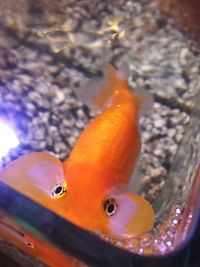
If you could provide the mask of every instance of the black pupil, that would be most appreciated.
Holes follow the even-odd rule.
[[[60,194],[61,193],[63,188],[61,187],[63,186],[58,186],[55,190],[55,194]]]
[[[113,212],[115,207],[114,204],[112,204],[112,203],[108,205],[107,209],[108,213],[112,213]]]
[[[110,199],[106,199],[103,204],[104,210],[106,211],[107,215],[111,216],[112,215],[115,213],[115,210],[117,206],[117,204],[114,198],[108,198]]]
[[[33,244],[29,242],[27,244],[29,247],[33,247]]]

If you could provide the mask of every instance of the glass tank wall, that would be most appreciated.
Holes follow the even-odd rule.
[[[115,1],[80,1],[68,0],[56,1],[0,0],[0,172],[11,162],[23,155],[36,151],[48,151],[63,162],[68,157],[81,132],[99,113],[82,102],[76,91],[92,79],[96,80],[101,79],[105,69],[105,63],[110,63],[118,70],[125,62],[129,69],[128,83],[133,92],[147,91],[153,98],[153,106],[146,105],[144,114],[139,120],[142,142],[141,151],[129,189],[146,198],[151,204],[155,212],[155,223],[149,232],[141,236],[121,239],[113,238],[104,233],[92,233],[83,231],[26,197],[13,190],[1,182],[0,207],[0,250],[16,260],[21,266],[78,266],[136,266],[152,266],[169,264],[165,257],[170,253],[180,253],[193,234],[198,216],[200,193],[199,159],[200,135],[199,117],[200,89],[200,57],[198,48],[199,36],[199,22],[194,11],[195,1],[155,1],[137,0],[127,1],[123,0]],[[180,19],[180,9],[185,19]],[[91,92],[88,87],[88,95],[88,99]],[[91,192],[85,192],[86,197]],[[77,202],[81,202],[77,195]]]

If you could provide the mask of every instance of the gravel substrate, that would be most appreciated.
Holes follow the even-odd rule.
[[[144,185],[141,192],[152,203],[165,183],[174,155],[181,140],[189,120],[193,104],[192,100],[199,90],[200,78],[200,56],[195,53],[188,40],[157,11],[146,1],[115,1],[114,6],[112,1],[95,1],[62,1],[53,8],[54,0],[50,6],[46,0],[36,7],[25,2],[21,11],[22,15],[18,17],[17,12],[13,15],[7,0],[7,11],[1,17],[1,23],[0,38],[0,114],[8,118],[16,130],[21,145],[12,151],[0,163],[0,167],[23,154],[33,151],[50,151],[62,160],[66,158],[80,133],[93,117],[95,113],[82,104],[76,97],[73,90],[85,83],[88,78],[99,77],[102,73],[103,62],[108,61],[118,68],[126,60],[130,67],[130,86],[134,89],[144,88],[151,93],[154,98],[153,110],[140,120],[143,145],[140,159],[138,163]]]

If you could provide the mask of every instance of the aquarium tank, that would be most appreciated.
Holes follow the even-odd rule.
[[[200,260],[198,253],[200,242],[200,172],[199,168],[200,156],[200,55],[199,45],[200,37],[199,0],[107,0],[103,1],[75,0],[48,1],[44,0],[0,0],[0,265],[14,267],[22,266],[31,267],[99,266],[184,267],[199,266]],[[151,227],[137,234],[127,234],[116,236],[103,230],[103,219],[89,216],[99,189],[108,182],[93,176],[95,186],[83,179],[75,187],[84,189],[82,195],[74,193],[71,203],[66,204],[73,212],[65,216],[65,200],[74,182],[67,184],[65,168],[78,176],[93,171],[91,162],[88,169],[79,164],[75,171],[71,171],[67,162],[72,162],[78,147],[83,147],[81,154],[76,158],[77,162],[82,158],[90,163],[105,143],[106,150],[101,159],[101,171],[110,160],[118,167],[133,156],[129,152],[129,139],[133,147],[134,153],[139,154],[131,167],[132,177],[127,183],[128,194],[117,184],[117,188],[125,197],[113,191],[111,196],[118,196],[104,199],[103,207],[109,217],[110,232],[124,230],[115,224],[115,218],[121,222],[128,219],[132,210],[123,201],[133,193],[145,200],[152,209],[147,217],[145,209],[141,213],[137,223],[137,229],[151,219]],[[115,131],[111,126],[117,121],[107,120],[113,136],[112,142],[104,132],[104,122],[98,127],[91,128],[92,134],[82,142],[76,142],[83,132],[87,135],[92,124],[98,118],[102,118],[115,102],[103,98],[119,94],[116,102],[119,109],[127,97],[121,93],[119,84],[126,84],[129,88],[130,95],[139,96],[141,102],[133,101],[136,109],[144,102],[137,116],[133,115],[127,116]],[[82,225],[73,220],[85,202],[89,203],[88,210],[78,217],[78,221],[87,223]],[[137,129],[128,135],[126,131],[131,123],[137,126],[141,135],[141,149]],[[114,140],[120,138],[118,150],[113,153]],[[97,100],[97,92],[102,88],[109,91],[102,93]],[[115,212],[123,208],[124,213],[116,218]],[[114,119],[124,118],[117,113]],[[126,149],[122,153],[120,149],[123,145]],[[101,142],[96,141],[97,132]],[[133,230],[134,223],[127,227]],[[117,163],[118,155],[123,155]],[[93,155],[88,154],[91,149]],[[119,198],[120,204],[115,201]],[[103,82],[104,77],[108,80]]]

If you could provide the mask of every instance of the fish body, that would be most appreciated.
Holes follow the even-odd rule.
[[[83,131],[73,149],[66,163],[67,163],[68,168],[73,168],[74,165],[79,164],[83,164],[88,167],[87,165],[94,166],[94,168],[101,169],[105,172],[110,172],[120,174],[122,179],[120,180],[107,179],[106,182],[112,184],[118,183],[127,184],[128,181],[133,169],[135,161],[140,151],[141,143],[140,134],[138,128],[138,113],[137,106],[134,104],[135,100],[132,96],[131,92],[126,88],[117,94],[118,101],[106,110],[89,124],[87,128]],[[101,183],[104,179],[96,177],[95,180]],[[121,100],[125,94],[127,95],[127,99]]]
[[[119,238],[123,238],[142,235],[148,231],[152,226],[154,219],[154,213],[150,204],[142,197],[127,191],[131,175],[141,148],[141,140],[138,122],[141,107],[146,97],[144,94],[136,95],[129,89],[127,80],[128,76],[127,70],[124,66],[117,72],[111,65],[107,64],[104,79],[98,82],[92,82],[86,85],[85,90],[79,90],[78,95],[84,99],[87,104],[100,110],[101,114],[96,117],[83,131],[78,139],[67,160],[63,163],[49,153],[43,152],[36,152],[23,156],[10,164],[0,172],[0,179],[18,191],[82,228],[96,232],[102,232],[108,235]]]

